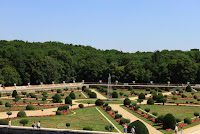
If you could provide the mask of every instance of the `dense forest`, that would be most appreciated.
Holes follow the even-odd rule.
[[[164,51],[147,52],[125,53],[121,51],[113,50],[101,50],[88,46],[66,44],[59,42],[46,42],[42,43],[38,42],[26,42],[19,40],[10,41],[0,40],[0,84],[13,85],[13,83],[17,83],[17,85],[25,85],[29,82],[32,84],[39,84],[40,82],[49,83],[55,82],[56,83],[61,83],[62,81],[71,82],[74,80],[79,81],[85,80],[86,81],[94,81],[96,82],[100,80],[107,81],[108,75],[110,73],[112,77],[112,81],[118,80],[120,82],[132,82],[133,80],[137,82],[149,82],[151,79],[155,83],[166,83],[168,80],[172,83],[185,83],[188,81],[192,83],[200,83],[200,51],[197,49],[193,49],[189,51],[173,50],[174,51],[162,50]]]

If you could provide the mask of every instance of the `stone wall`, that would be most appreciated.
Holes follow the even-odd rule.
[[[18,126],[12,127],[14,126],[10,127],[2,125],[0,125],[0,134],[117,134],[115,133],[105,132],[89,131],[78,130],[62,129],[52,129],[48,128],[34,129],[30,127],[16,127]]]

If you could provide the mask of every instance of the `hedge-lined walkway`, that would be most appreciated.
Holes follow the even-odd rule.
[[[150,134],[162,134],[162,132],[161,132],[147,123],[135,116],[129,112],[122,108],[121,108],[119,104],[109,104],[109,106],[111,106],[113,110],[117,110],[120,115],[121,113],[122,117],[129,119],[130,119],[130,122],[132,122],[136,120],[139,120],[144,123],[149,131]]]

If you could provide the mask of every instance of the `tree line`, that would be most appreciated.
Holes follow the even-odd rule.
[[[157,83],[166,83],[168,80],[172,83],[185,83],[188,81],[192,83],[200,83],[200,51],[197,49],[191,49],[190,51],[172,50],[173,51],[166,50],[151,52],[141,52],[129,53],[116,50],[103,50],[92,48],[94,47],[80,45],[66,44],[59,42],[32,42],[17,40],[10,41],[0,40],[0,83],[6,85],[13,85],[13,83],[17,83],[17,85],[25,85],[29,82],[32,84],[39,84],[40,82],[47,83],[52,83],[53,80],[56,83],[61,83],[62,81],[71,82],[74,80],[79,81],[85,80],[86,81],[96,82],[100,80],[107,81],[108,75],[110,73],[112,77],[112,81],[118,80],[120,82],[130,82],[134,81],[139,82],[146,82],[153,81]]]

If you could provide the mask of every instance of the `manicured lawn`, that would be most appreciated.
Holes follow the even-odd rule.
[[[200,114],[200,107],[183,106],[174,106],[158,105],[141,105],[140,108],[144,110],[146,108],[150,108],[151,112],[150,110],[150,113],[155,112],[159,113],[158,114],[158,116],[162,114],[164,115],[168,113],[172,113],[176,118],[180,118],[182,120],[187,117],[192,118],[194,117],[194,112],[199,112]]]
[[[184,102],[184,103],[188,102],[189,105],[192,100],[194,103],[198,103],[199,102],[195,99],[190,99],[188,100],[175,100],[175,104],[177,102]],[[174,104],[174,100],[169,100],[166,102],[173,102]]]
[[[88,104],[89,101],[91,105],[92,104],[95,104],[95,101],[98,99],[90,99],[86,100],[82,100],[78,101],[75,102],[81,103]],[[112,104],[123,104],[123,100],[113,101],[108,101],[104,100],[105,103]],[[137,101],[132,100],[132,103],[137,103]]]
[[[84,126],[85,127],[88,126],[92,127],[95,131],[106,131],[104,126],[110,124],[96,109],[95,107],[87,107],[89,108],[78,109],[70,111],[70,113],[65,115],[52,116],[48,117],[28,117],[24,118],[29,120],[29,123],[25,126],[31,126],[34,121],[39,122],[37,121],[41,121],[41,127],[48,128],[54,128],[63,129],[67,129],[66,124],[66,123],[70,123],[70,125],[69,129],[73,129],[82,130]],[[12,119],[12,125],[15,126],[23,126],[18,122],[22,119],[17,118],[16,119]],[[99,108],[100,110],[100,107]],[[76,114],[73,114],[74,113]],[[116,133],[116,130],[115,131]]]

